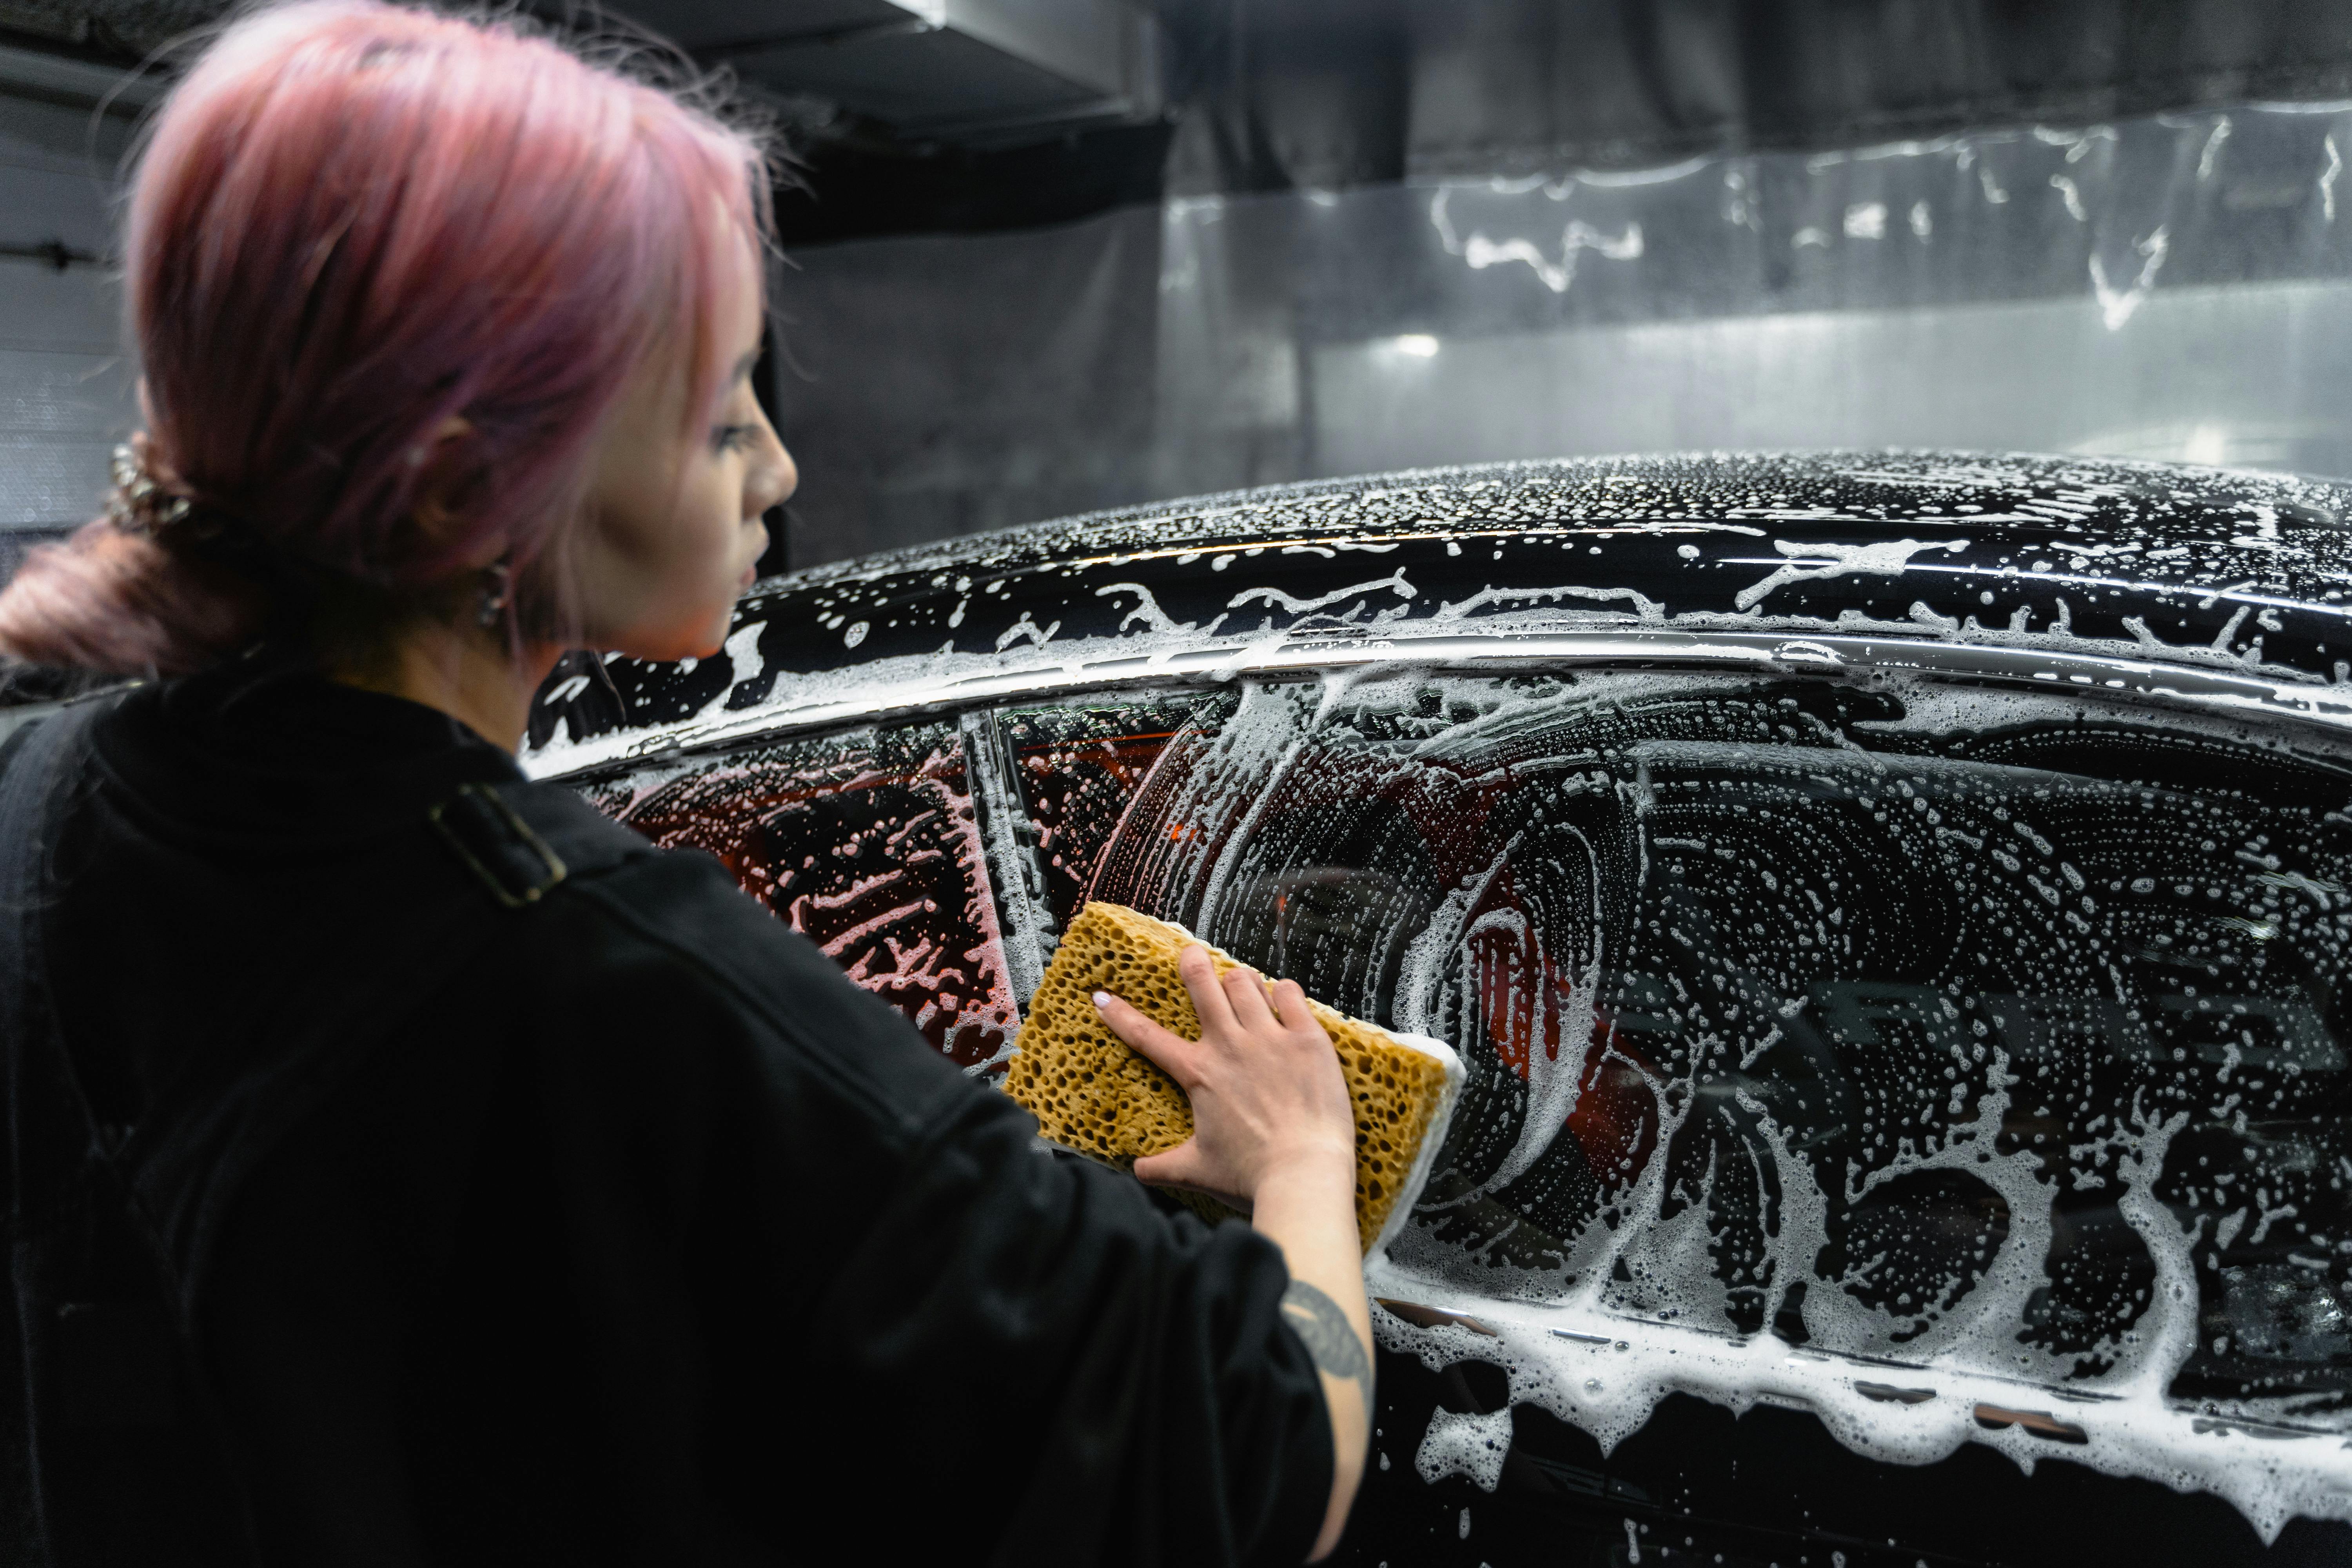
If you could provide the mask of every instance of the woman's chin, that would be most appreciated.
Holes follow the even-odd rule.
[[[719,617],[715,626],[660,636],[646,635],[616,639],[605,647],[605,651],[650,663],[677,663],[689,658],[701,659],[715,658],[722,652],[731,621],[731,612]]]

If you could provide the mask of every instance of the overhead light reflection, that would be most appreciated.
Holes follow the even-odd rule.
[[[1397,353],[1420,358],[1433,358],[1439,353],[1441,345],[1437,336],[1423,333],[1410,333],[1397,336],[1391,340],[1391,346]]]

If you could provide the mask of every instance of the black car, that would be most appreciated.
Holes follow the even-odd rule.
[[[1444,1150],[1406,1234],[1370,1267],[1382,1349],[1375,1463],[1340,1556],[1362,1563],[2352,1563],[2352,489],[2298,479],[2068,458],[1903,454],[1621,459],[1426,471],[1282,488],[1080,518],[842,563],[762,583],[742,602],[723,658],[669,666],[578,660],[536,704],[530,762],[665,844],[698,845],[975,1074],[1002,1065],[1057,931],[1089,897],[1162,914],[1346,1012],[1452,1042],[1469,1072]]]

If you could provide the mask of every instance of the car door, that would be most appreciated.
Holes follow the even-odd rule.
[[[1861,1486],[1783,1507],[1727,1484],[1708,1504],[1684,1456],[1640,1462],[1652,1434],[1705,1427],[1696,1401],[1785,1423],[1750,1465],[1803,1451],[1813,1477],[1968,1474],[1880,1517],[1901,1560],[2030,1561],[2048,1480],[1997,1523],[1970,1503],[2053,1457],[2204,1493],[2144,1510],[2220,1562],[2298,1511],[2323,1511],[2352,1425],[2352,1137],[2342,981],[2352,925],[2352,762],[2333,741],[2121,701],[1929,681],[1606,670],[1489,675],[1404,671],[1013,702],[939,721],[779,741],[605,775],[591,796],[661,843],[700,847],[967,1067],[1001,1064],[1055,931],[1091,897],[1159,913],[1349,1013],[1452,1041],[1469,1074],[1437,1171],[1388,1268],[1383,1419],[1366,1518],[1423,1534],[1433,1500],[1554,1539],[1559,1508],[1630,1550],[1665,1526],[1764,1553],[1838,1539],[1857,1566],[1878,1549],[1831,1523]],[[2005,1451],[1993,1479],[1954,1448],[1965,1436]]]

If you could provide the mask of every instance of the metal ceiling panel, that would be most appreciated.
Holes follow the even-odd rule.
[[[1082,110],[1104,95],[956,32],[940,29],[921,33],[869,37],[849,43],[739,56],[731,62],[747,80],[821,97],[911,133],[943,125],[1056,115]]]
[[[941,0],[944,26],[1107,96],[1125,91],[1126,37],[1136,16],[1111,0]]]
[[[630,16],[692,51],[725,54],[740,47],[793,40],[814,43],[832,38],[845,38],[870,28],[937,26],[941,21],[939,5],[915,0],[901,5],[890,0],[771,0],[749,5],[742,0],[641,0],[625,8]]]
[[[160,99],[166,84],[159,74],[85,60],[47,50],[0,44],[0,96],[73,108],[101,107],[117,116],[131,117]]]
[[[1160,109],[1155,21],[1121,0],[775,0],[753,6],[719,0],[643,0],[632,9],[634,16],[705,58],[730,63],[745,81],[781,92],[820,98],[906,132],[953,139],[1065,122],[1148,118]]]

